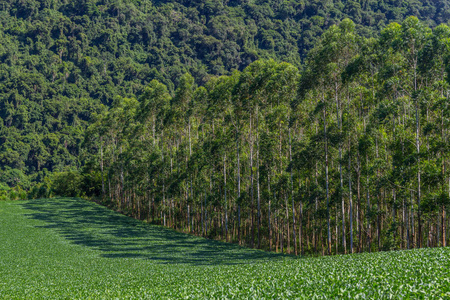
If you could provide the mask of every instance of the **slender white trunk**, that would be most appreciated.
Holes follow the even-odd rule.
[[[295,225],[296,227],[295,218],[295,208],[294,199],[293,184],[292,155],[292,146],[291,133],[291,129],[289,126],[289,152],[290,168],[290,172],[291,198],[292,205],[293,229],[293,239],[295,255],[298,255],[298,251],[296,237]]]
[[[326,184],[326,195],[327,217],[327,247],[328,253],[330,256],[331,252],[331,239],[330,220],[330,216],[329,195],[329,184],[328,163],[328,153],[327,132],[326,111],[326,110],[324,106],[323,112],[324,124],[324,131],[325,153],[325,162]],[[325,102],[324,96],[323,94],[323,99],[324,105],[325,105]]]
[[[339,144],[339,161],[340,183],[340,187],[341,191],[340,195],[341,199],[341,206],[342,228],[342,242],[344,249],[344,253],[347,253],[347,248],[345,235],[345,206],[343,194],[343,188],[344,190],[343,183],[342,161],[342,145],[340,141]],[[335,97],[336,107],[337,121],[338,127],[340,134],[342,131],[342,129],[340,113],[340,108],[338,94],[338,84],[336,80],[335,85]]]
[[[224,170],[223,168],[224,176],[224,192],[225,210],[225,238],[227,242],[228,240],[228,223],[227,204],[227,190],[226,183],[227,185],[226,174],[226,155],[224,155]]]
[[[101,155],[100,164],[101,171],[102,189],[102,196],[104,199],[105,195],[105,190],[104,173],[103,155],[103,137],[100,137],[100,157]]]
[[[237,162],[237,183],[238,207],[238,224],[237,228],[238,234],[238,243],[241,244],[241,224],[240,207],[241,187],[240,168],[240,163],[239,134],[237,128],[236,131],[236,142]]]
[[[257,150],[256,157],[256,165],[257,179],[256,177],[257,183],[257,222],[258,230],[257,234],[258,244],[258,248],[262,247],[261,246],[261,238],[260,234],[261,228],[261,207],[260,186],[260,173],[259,169],[260,165],[259,154],[259,123],[259,106],[257,106],[256,111],[257,122],[256,123],[256,144],[257,142],[256,148],[257,146],[256,152]]]

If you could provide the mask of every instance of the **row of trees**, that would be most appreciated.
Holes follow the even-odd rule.
[[[212,79],[204,86],[196,87],[192,75],[184,74],[173,97],[165,85],[155,80],[150,83],[140,98],[117,98],[109,111],[98,116],[97,121],[87,130],[85,148],[92,152],[101,175],[102,194],[121,210],[132,214],[136,217],[194,234],[234,242],[252,247],[298,254],[308,253],[325,254],[442,246],[448,243],[448,210],[450,188],[449,165],[449,86],[446,67],[450,48],[450,28],[443,24],[431,30],[414,17],[409,17],[401,24],[393,23],[387,26],[376,39],[366,39],[356,33],[354,23],[347,19],[327,30],[310,54],[302,72],[289,63],[277,63],[271,60],[254,62],[243,71]]]

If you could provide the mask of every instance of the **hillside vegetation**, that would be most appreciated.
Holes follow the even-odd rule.
[[[17,187],[10,198],[25,197],[22,189],[29,190],[36,182],[45,183],[44,191],[34,193],[44,195],[49,183],[43,179],[53,172],[80,168],[84,161],[81,145],[84,130],[95,114],[102,112],[119,95],[124,97],[139,96],[150,81],[156,79],[167,86],[172,94],[183,73],[190,72],[198,85],[204,85],[212,75],[229,75],[232,69],[242,70],[256,59],[272,59],[288,62],[298,67],[325,29],[347,17],[355,22],[357,31],[365,37],[373,36],[392,21],[401,22],[406,16],[415,15],[432,27],[450,19],[449,1],[393,1],[299,1],[239,1],[166,1],[78,0],[70,1],[4,0],[0,5],[0,142],[1,190]]]
[[[449,248],[415,250],[317,258],[293,258],[240,247],[178,233],[158,226],[148,225],[113,212],[95,204],[78,199],[53,198],[29,201],[0,201],[0,210],[2,217],[0,224],[0,294],[7,299],[39,299],[43,298],[60,299],[113,299],[194,299],[217,298],[240,299],[247,298],[308,299],[312,297],[319,299],[341,298],[346,299],[364,298],[369,299],[409,298],[413,299],[430,298],[446,298],[450,296],[449,283],[450,271]]]

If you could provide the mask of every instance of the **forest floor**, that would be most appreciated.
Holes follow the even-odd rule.
[[[450,298],[450,248],[440,248],[334,256],[315,258],[297,258],[250,249],[180,233],[158,226],[147,224],[119,214],[94,203],[74,198],[53,198],[27,201],[0,202],[0,299],[7,299],[173,299],[219,299],[223,298],[288,299],[296,298],[305,299],[355,298],[366,299],[408,298]]]

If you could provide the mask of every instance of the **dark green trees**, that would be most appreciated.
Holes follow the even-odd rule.
[[[85,129],[103,109],[102,104],[111,107],[116,95],[127,98],[139,97],[151,80],[157,80],[166,86],[172,96],[183,75],[189,71],[197,85],[204,86],[212,76],[232,75],[233,70],[242,70],[257,59],[285,61],[299,68],[324,31],[349,16],[355,23],[356,31],[365,37],[376,36],[381,28],[392,21],[400,22],[405,16],[414,15],[431,27],[447,21],[446,3],[411,1],[376,1],[360,3],[356,1],[333,2],[309,1],[179,1],[134,1],[110,0],[68,1],[6,0],[0,6],[0,170],[9,178],[2,182],[11,187],[21,186],[24,190],[42,182],[42,178],[53,173],[78,170],[84,160],[81,145]],[[11,177],[17,172],[25,179],[14,183]]]

